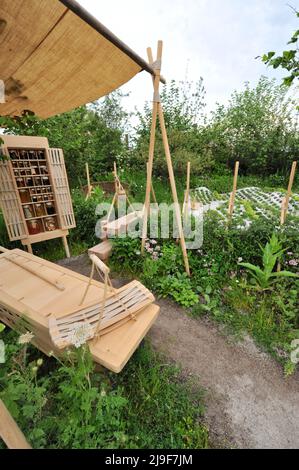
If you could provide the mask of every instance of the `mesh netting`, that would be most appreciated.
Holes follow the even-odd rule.
[[[281,210],[282,203],[285,193],[281,191],[267,192],[258,187],[246,187],[236,191],[233,219],[238,222],[240,228],[248,227],[254,219],[261,217],[268,219],[277,218],[278,223]],[[220,194],[215,191],[211,191],[205,187],[199,187],[191,191],[190,197],[191,201],[189,207],[189,211],[195,216],[201,216],[208,211],[213,210],[217,212],[223,220],[227,219],[229,199],[231,193],[226,193]],[[293,193],[289,201],[288,212],[290,219],[298,224],[299,212],[299,194]]]

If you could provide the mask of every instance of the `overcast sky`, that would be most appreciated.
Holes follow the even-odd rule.
[[[150,46],[155,49],[157,40],[162,39],[164,43],[162,73],[166,79],[183,80],[187,74],[189,81],[196,81],[202,75],[207,94],[206,99],[209,111],[214,108],[216,102],[225,103],[234,89],[241,89],[245,80],[255,84],[262,74],[272,77],[282,78],[282,73],[268,68],[255,57],[271,50],[282,51],[291,35],[298,27],[298,21],[288,4],[288,0],[111,0],[106,1],[96,0],[79,0],[80,3],[114,33],[141,56],[146,58],[146,48]],[[124,102],[128,109],[141,108],[145,100],[150,100],[152,96],[151,77],[143,71],[122,88],[125,92],[130,91],[132,96]],[[289,0],[292,6],[299,9],[299,0]]]

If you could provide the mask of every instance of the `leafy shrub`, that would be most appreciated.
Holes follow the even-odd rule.
[[[195,294],[192,288],[191,282],[186,273],[176,273],[176,275],[169,275],[163,278],[157,283],[156,287],[158,292],[164,297],[169,296],[173,298],[176,302],[185,307],[191,307],[199,302],[198,295]]]
[[[9,332],[5,337],[7,353],[7,361],[0,370],[0,396],[20,426],[28,440],[34,448],[178,448],[204,448],[208,446],[208,431],[198,420],[203,415],[202,394],[197,385],[192,393],[188,384],[182,382],[178,369],[168,365],[146,345],[141,347],[121,374],[103,373],[95,372],[93,360],[86,346],[71,352],[58,362],[52,358],[42,357],[33,347],[28,348],[17,344],[15,333]],[[0,441],[0,449],[4,445]]]

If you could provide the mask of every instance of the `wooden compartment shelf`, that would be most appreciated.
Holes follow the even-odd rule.
[[[27,246],[28,250],[32,252],[31,243],[54,238],[54,235],[62,237],[67,254],[69,254],[66,237],[69,229],[75,227],[75,222],[62,149],[51,149],[46,138],[21,136],[9,136],[3,135],[4,143],[1,147],[1,151],[7,158],[0,161],[0,201],[10,240],[21,240],[22,244]]]

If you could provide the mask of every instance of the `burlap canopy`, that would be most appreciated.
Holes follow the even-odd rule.
[[[18,115],[24,110],[30,110],[40,117],[45,118],[70,110],[78,106],[95,100],[107,94],[128,81],[142,69],[142,59],[136,61],[133,51],[125,52],[125,48],[120,48],[108,39],[109,35],[101,33],[64,5],[69,3],[57,0],[0,0],[0,78],[5,83],[5,103],[0,104],[0,115]]]

